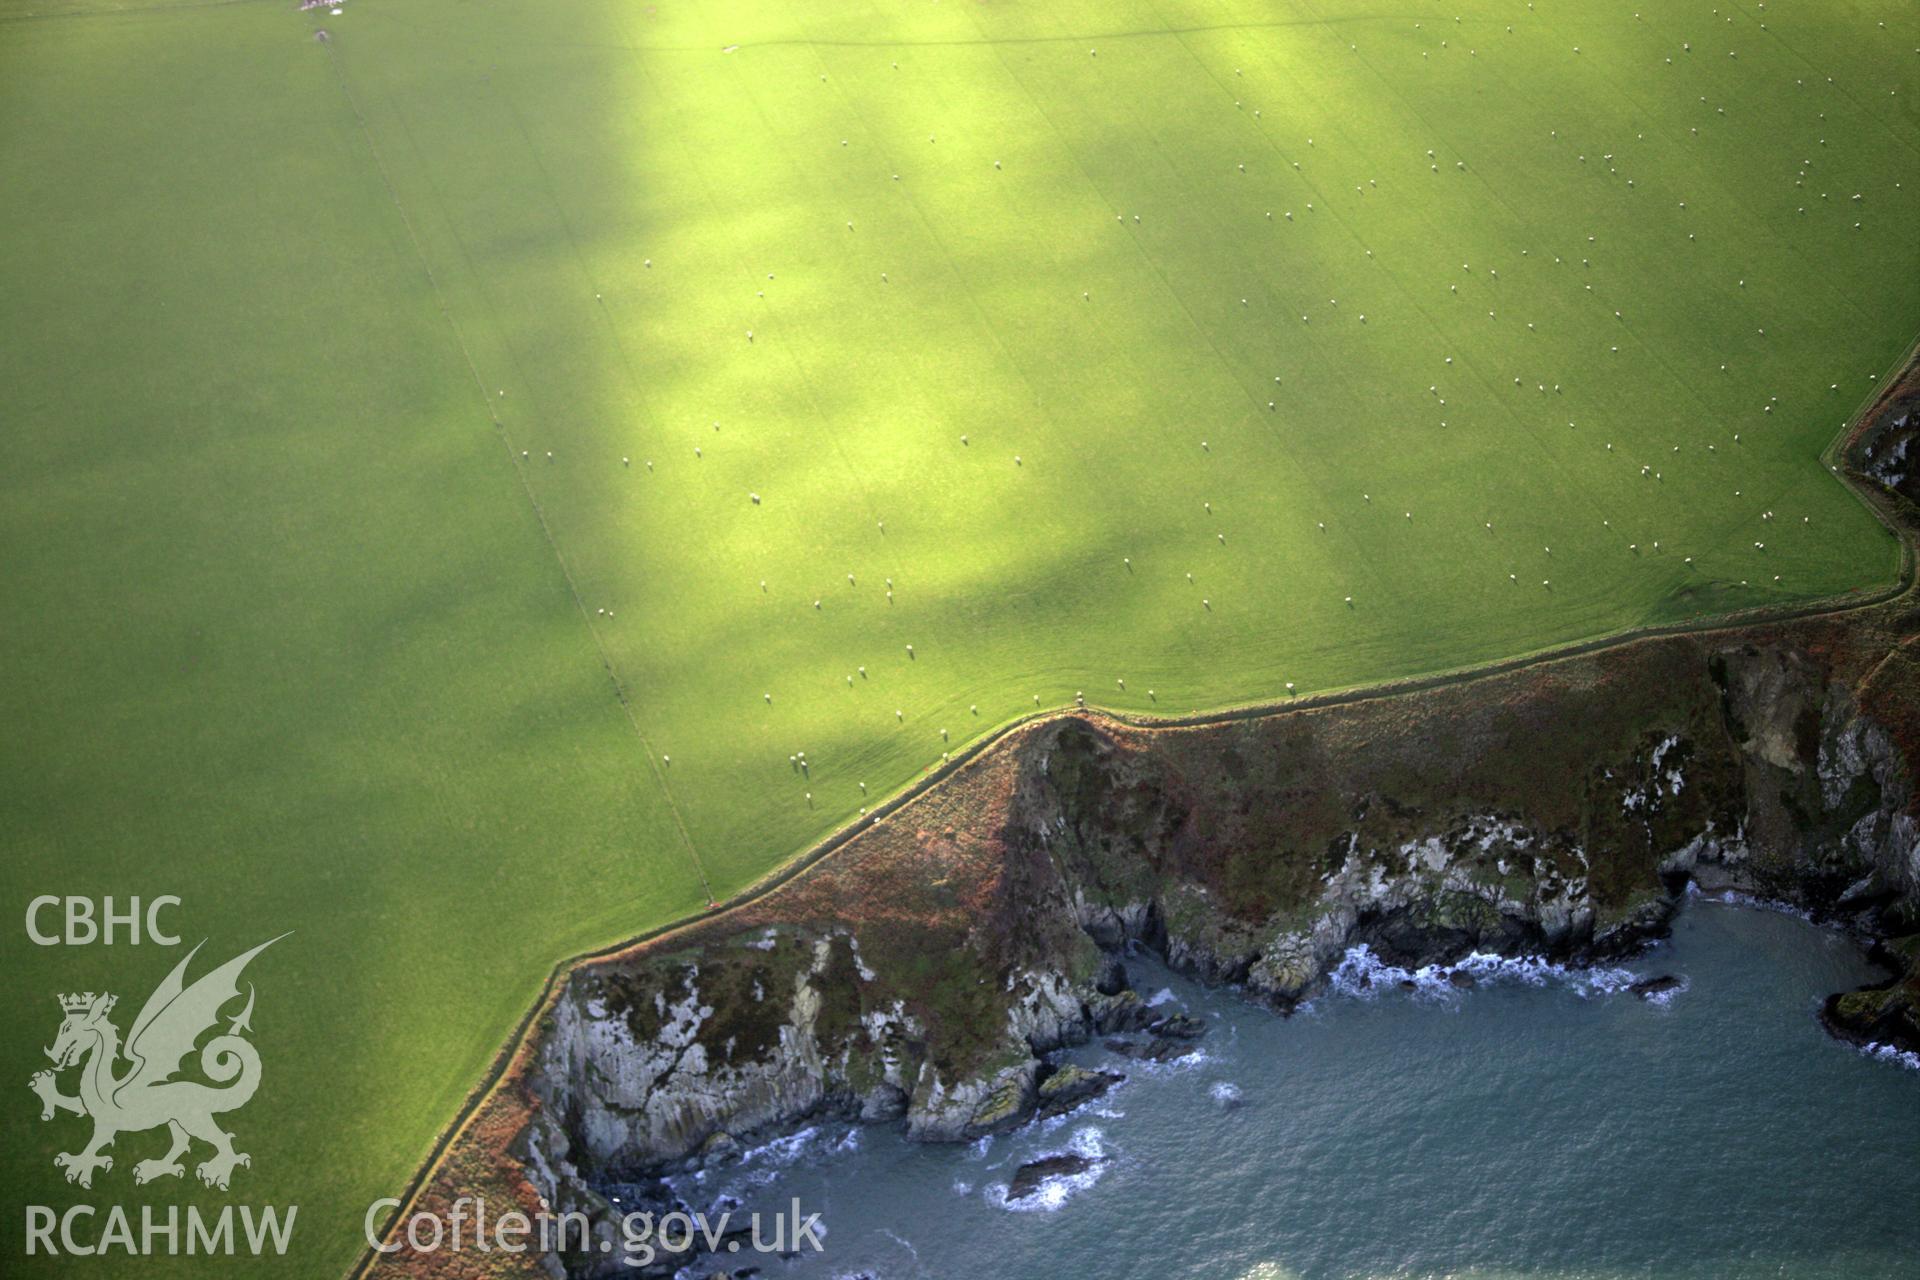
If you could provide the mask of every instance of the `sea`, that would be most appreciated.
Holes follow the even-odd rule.
[[[1920,1058],[1847,1046],[1826,1035],[1815,1016],[1824,995],[1883,977],[1850,935],[1764,904],[1692,898],[1666,941],[1614,966],[1584,970],[1478,956],[1464,964],[1476,981],[1463,989],[1442,972],[1390,970],[1362,948],[1349,952],[1326,993],[1284,1019],[1232,990],[1203,988],[1143,956],[1129,962],[1133,985],[1163,1008],[1204,1018],[1210,1028],[1183,1059],[1157,1064],[1128,1059],[1097,1041],[1066,1056],[1127,1079],[1078,1111],[966,1146],[909,1143],[896,1128],[827,1123],[757,1146],[740,1162],[676,1182],[692,1205],[786,1206],[793,1201],[821,1216],[822,1251],[711,1260],[776,1280],[1059,1280],[1063,1277],[1188,1277],[1231,1280],[1742,1278],[1920,1278]],[[1015,1200],[1007,1194],[1021,1165],[1068,1153],[1089,1163]],[[1671,974],[1679,984],[1651,999],[1631,993],[1634,981]]]

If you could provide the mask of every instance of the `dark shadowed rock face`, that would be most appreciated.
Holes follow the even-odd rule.
[[[1073,719],[1034,735],[1041,768],[1023,770],[1006,839],[1044,848],[1062,869],[1084,928],[1109,947],[1122,939],[1161,949],[1174,965],[1208,981],[1239,982],[1284,1009],[1310,992],[1347,947],[1362,942],[1394,965],[1450,964],[1475,951],[1588,959],[1623,953],[1665,926],[1676,892],[1691,877],[1832,910],[1865,911],[1911,896],[1920,882],[1911,775],[1891,735],[1864,711],[1818,653],[1738,639],[1712,647],[1692,638],[1648,643],[1631,664],[1618,654],[1570,661],[1555,679],[1504,678],[1399,700],[1302,712],[1277,721],[1152,734]]]
[[[1920,503],[1920,370],[1912,370],[1892,389],[1881,409],[1850,444],[1849,459],[1856,474],[1911,503]]]

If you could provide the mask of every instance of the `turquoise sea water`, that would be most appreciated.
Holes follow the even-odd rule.
[[[1164,1066],[1127,1061],[1095,1043],[1073,1059],[1129,1074],[1126,1083],[1074,1114],[969,1147],[919,1147],[890,1130],[827,1124],[759,1149],[743,1164],[679,1183],[692,1204],[730,1192],[751,1208],[797,1198],[827,1224],[826,1253],[791,1261],[754,1257],[763,1277],[1002,1280],[1110,1276],[1331,1280],[1349,1277],[1920,1277],[1920,1069],[1863,1054],[1828,1038],[1813,1017],[1821,996],[1877,976],[1851,939],[1783,913],[1695,900],[1680,916],[1670,941],[1612,971],[1585,974],[1489,967],[1472,991],[1432,981],[1409,993],[1390,972],[1359,986],[1366,959],[1351,957],[1335,990],[1290,1020],[1137,959],[1130,968],[1141,991],[1212,1022],[1194,1057]],[[1097,1158],[1095,1167],[1009,1207],[1004,1191],[1019,1164],[1059,1151]],[[1624,982],[1672,972],[1686,984],[1662,1002],[1635,999]]]

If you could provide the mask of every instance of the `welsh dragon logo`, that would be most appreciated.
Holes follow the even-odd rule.
[[[259,1054],[243,1034],[249,1031],[255,996],[250,983],[244,1008],[198,1050],[199,1071],[214,1085],[176,1078],[205,1032],[216,1029],[222,1008],[240,996],[238,980],[246,965],[278,937],[251,949],[186,986],[185,971],[200,947],[194,947],[147,999],[122,1045],[119,1031],[109,1019],[118,997],[90,992],[60,996],[64,1018],[54,1044],[45,1051],[55,1065],[32,1076],[30,1086],[43,1102],[43,1121],[63,1110],[93,1119],[93,1136],[82,1150],[54,1156],[68,1181],[89,1188],[96,1170],[112,1171],[113,1159],[104,1152],[119,1134],[167,1126],[172,1146],[162,1157],[138,1161],[132,1172],[136,1184],[185,1173],[181,1159],[196,1138],[215,1150],[195,1171],[202,1182],[225,1191],[236,1166],[250,1165],[250,1156],[233,1149],[232,1138],[213,1118],[244,1106],[256,1092],[261,1072]],[[55,1073],[81,1063],[77,1096],[60,1094]]]

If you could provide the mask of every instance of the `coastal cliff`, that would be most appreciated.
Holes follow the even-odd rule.
[[[780,912],[574,971],[553,1007],[526,1083],[536,1102],[523,1145],[529,1179],[548,1201],[586,1211],[615,1240],[605,1185],[645,1186],[656,1174],[730,1156],[742,1139],[823,1115],[904,1122],[910,1135],[935,1142],[971,1139],[1023,1122],[1042,1106],[1051,1051],[1097,1034],[1140,1033],[1143,1053],[1167,1031],[1125,983],[1122,955],[1142,945],[1205,981],[1234,984],[1282,1012],[1316,992],[1350,947],[1363,943],[1389,964],[1450,965],[1475,952],[1581,961],[1621,955],[1663,930],[1687,884],[1781,900],[1883,937],[1912,931],[1920,864],[1913,770],[1892,731],[1817,644],[1738,637],[1668,639],[1464,687],[1183,730],[1147,729],[1071,714],[1023,728],[952,784],[967,827],[926,823],[910,809],[875,831],[875,850],[839,875],[893,878],[880,893],[846,884],[847,910]],[[1837,998],[1828,1019],[1858,1018],[1861,1039],[1899,1034],[1901,987]],[[626,1273],[617,1250],[570,1260],[575,1275]]]
[[[1158,1015],[1127,984],[1125,957],[1138,947],[1285,1013],[1320,990],[1349,948],[1362,944],[1391,964],[1453,966],[1475,952],[1583,962],[1625,954],[1663,931],[1685,892],[1733,892],[1790,905],[1858,931],[1898,975],[1884,986],[1832,996],[1821,1017],[1832,1032],[1856,1043],[1920,1051],[1920,666],[1920,607],[1911,591],[1849,611],[1635,640],[1489,674],[1182,725],[1127,723],[1082,711],[1019,726],[777,887],[709,919],[566,971],[503,1075],[418,1195],[422,1209],[484,1193],[588,1216],[592,1247],[493,1267],[578,1276],[671,1274],[683,1256],[634,1267],[620,1247],[611,1188],[656,1209],[676,1203],[663,1176],[731,1158],[744,1140],[827,1115],[898,1124],[925,1141],[973,1140],[1097,1094],[1106,1080],[1048,1057],[1094,1035],[1118,1037],[1136,1057],[1162,1056],[1205,1028]],[[1854,473],[1892,516],[1909,520],[1907,452],[1920,385],[1910,373],[1849,445]],[[376,1262],[374,1273],[459,1276],[462,1260],[403,1251]]]

